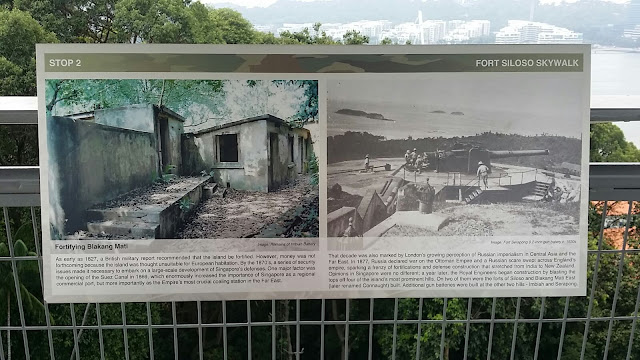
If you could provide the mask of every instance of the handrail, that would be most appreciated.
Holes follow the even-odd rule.
[[[589,199],[594,200],[627,200],[640,198],[640,163],[590,163],[589,170]],[[39,181],[39,166],[21,167],[0,167],[0,206],[40,206]],[[34,125],[38,123],[36,97],[0,97],[0,125]],[[613,108],[605,108],[609,102],[605,101],[598,103],[599,99],[605,97],[592,97],[591,122],[610,121],[640,121],[640,108],[637,107],[640,102],[640,97],[614,97],[626,101],[629,107]]]
[[[478,177],[474,177],[471,181],[466,184],[463,191],[462,192],[462,198],[464,199],[468,193],[470,189],[471,189],[475,186],[469,184],[473,183],[477,181],[479,187],[480,185],[480,180]]]

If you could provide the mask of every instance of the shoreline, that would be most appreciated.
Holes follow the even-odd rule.
[[[640,48],[630,48],[606,47],[595,47],[595,45],[593,45],[591,51],[593,53],[640,53]]]

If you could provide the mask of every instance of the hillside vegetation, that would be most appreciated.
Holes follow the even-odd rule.
[[[457,143],[472,144],[476,146],[490,150],[540,150],[549,149],[550,156],[539,156],[519,157],[499,159],[501,163],[541,168],[550,168],[563,162],[580,164],[581,143],[579,139],[551,135],[529,136],[488,132],[471,136],[447,138],[440,137],[436,138],[404,139],[390,139],[364,132],[347,132],[342,135],[328,137],[328,164],[348,160],[363,159],[368,153],[372,158],[402,157],[407,149],[415,148],[420,152],[426,151],[449,150]]]

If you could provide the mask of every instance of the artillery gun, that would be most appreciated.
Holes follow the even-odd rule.
[[[481,161],[491,169],[491,160],[495,159],[515,157],[549,155],[549,150],[489,150],[472,145],[462,144],[456,144],[449,150],[423,153],[427,156],[426,168],[432,170],[439,172],[458,172],[475,173],[478,167],[478,163]]]

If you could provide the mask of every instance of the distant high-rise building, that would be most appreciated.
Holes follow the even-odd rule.
[[[538,35],[540,34],[541,30],[541,26],[533,22],[529,22],[523,26],[520,30],[521,34],[521,43],[537,43],[538,39]]]
[[[422,28],[424,39],[424,44],[437,44],[446,34],[446,22],[441,20],[429,20],[422,23]]]
[[[417,44],[463,43],[475,38],[491,35],[491,24],[489,20],[453,20],[449,21],[439,20],[423,20],[420,11],[417,18],[414,22],[407,22],[393,25],[389,20],[363,20],[347,23],[331,23],[323,24],[321,30],[325,32],[327,36],[335,40],[342,40],[344,35],[350,31],[357,31],[361,34],[369,37],[369,44],[379,44],[383,39],[388,39],[395,43],[403,44],[409,42]],[[311,31],[313,24],[309,23],[285,23],[279,28],[275,29],[277,34],[287,31],[292,32],[299,32],[306,28]],[[254,27],[261,31],[274,31],[267,25]]]
[[[567,29],[544,23],[519,20],[508,20],[508,26],[501,29],[496,34],[496,38],[495,42],[498,44],[511,44],[522,43],[545,44],[574,43],[583,43],[583,35]]]
[[[495,43],[498,44],[516,44],[520,43],[520,41],[521,35],[519,31],[511,29],[512,30],[502,30],[496,34]]]
[[[451,32],[459,27],[463,24],[466,23],[462,20],[451,20],[447,22],[447,27],[446,31],[449,32]]]
[[[624,30],[623,36],[631,39],[636,40],[640,39],[640,25],[636,25],[636,26],[632,28],[628,28]]]
[[[274,27],[271,25],[254,25],[254,29],[257,31],[264,32],[272,32],[274,31]]]
[[[633,0],[628,4],[628,8],[627,19],[625,29],[633,29],[640,24],[640,0]]]

